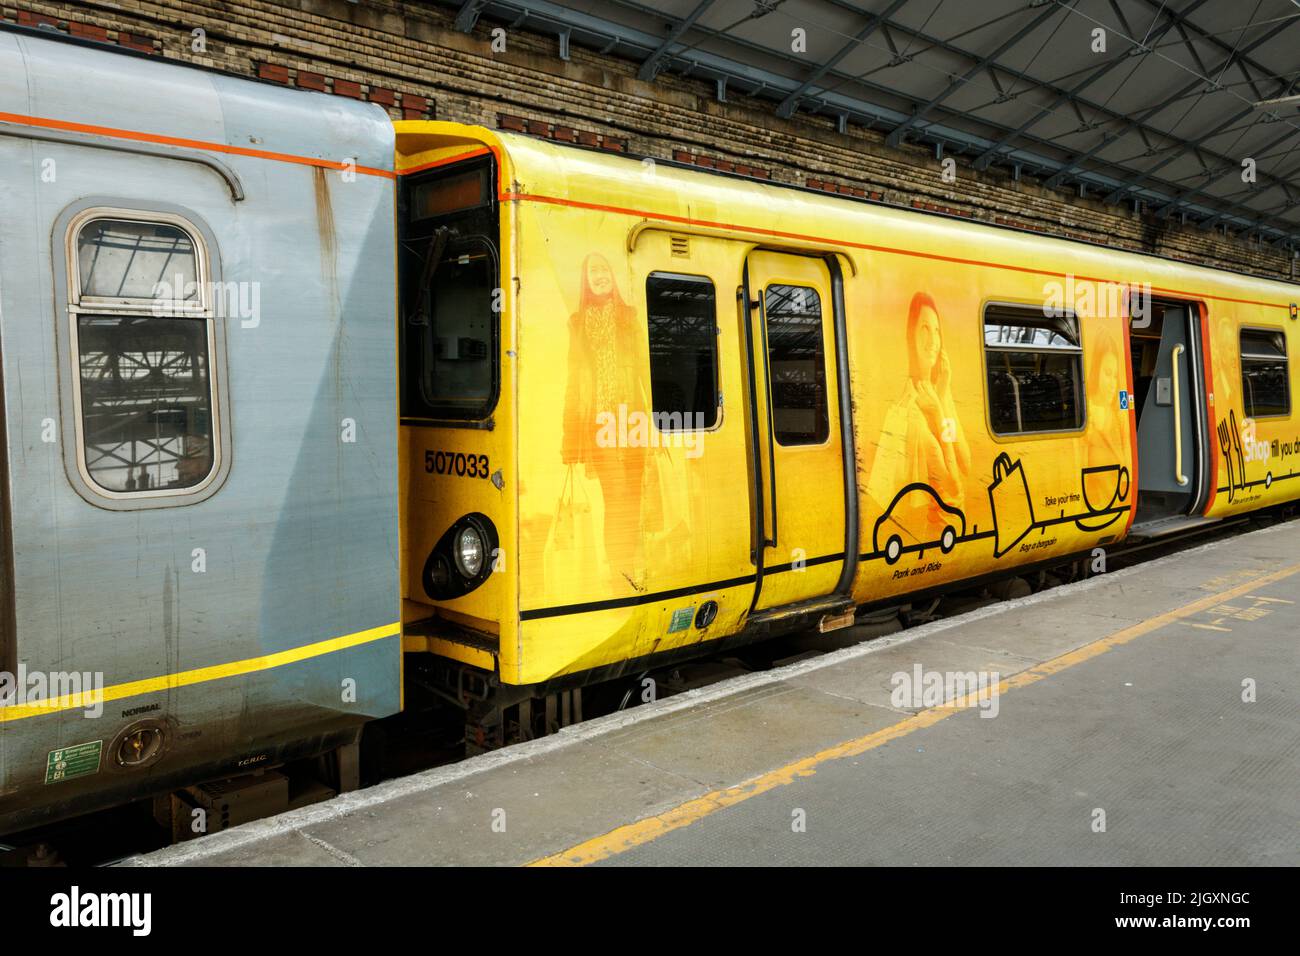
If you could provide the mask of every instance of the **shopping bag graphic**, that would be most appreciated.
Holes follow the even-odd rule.
[[[999,557],[1011,549],[1033,528],[1035,521],[1028,485],[1020,461],[1012,462],[1007,453],[1000,453],[994,462],[993,480],[988,489],[995,531],[995,557]]]
[[[578,580],[580,570],[588,570],[602,558],[598,553],[591,499],[587,489],[587,484],[578,473],[578,465],[570,465],[567,469],[550,534],[545,549],[544,562],[547,587],[555,587],[558,582]]]

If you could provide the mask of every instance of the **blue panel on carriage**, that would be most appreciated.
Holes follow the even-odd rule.
[[[400,667],[395,357],[393,131],[380,108],[15,33],[0,34],[0,144],[0,331],[15,566],[16,658],[0,665],[101,674],[108,688],[144,680],[145,693],[109,701],[95,719],[76,709],[0,721],[0,792],[41,786],[51,749],[114,736],[146,712],[179,728],[167,755],[151,773],[267,746],[400,709]],[[229,431],[222,451],[229,466],[213,494],[161,507],[99,500],[75,488],[75,444],[65,242],[68,224],[87,208],[156,212],[189,222],[209,255],[219,337],[209,360],[218,380],[216,413]],[[58,784],[69,792],[128,781],[100,773]],[[180,674],[182,686],[165,689],[167,676]]]

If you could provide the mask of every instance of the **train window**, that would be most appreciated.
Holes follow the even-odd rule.
[[[499,224],[494,195],[495,168],[491,156],[481,156],[401,179],[398,192],[400,235],[398,269],[402,318],[399,335],[400,409],[403,420],[439,421],[453,426],[493,428],[491,416],[500,392],[500,322],[504,301],[498,240]]]
[[[80,297],[83,302],[97,300],[102,302],[174,299],[193,305],[199,294],[197,282],[197,261],[193,240],[183,229],[171,224],[109,219],[95,219],[81,227],[77,243],[78,272],[80,281]]]
[[[648,276],[646,286],[652,401],[656,423],[662,431],[712,428],[718,422],[718,370],[716,296],[712,280],[702,277],[656,272]]]
[[[197,231],[172,214],[150,214],[149,218],[82,216],[73,222],[69,252],[69,328],[75,365],[73,374],[79,471],[96,493],[113,498],[154,497],[194,493],[215,475],[219,454],[214,429],[214,394],[211,365],[214,317],[205,249]]]
[[[994,304],[985,309],[984,332],[988,398],[992,431],[998,435],[1074,430],[1083,427],[1082,352],[1077,318],[1072,312],[1049,317],[1041,308]]]
[[[411,191],[410,219],[416,221],[443,216],[489,204],[490,199],[490,171],[488,167],[482,166],[476,169],[435,177],[414,186]]]
[[[494,402],[496,375],[497,260],[493,245],[484,239],[476,237],[449,244],[433,268],[425,290],[428,324],[422,382],[423,401],[447,418],[469,419],[482,417]]]
[[[826,442],[829,433],[821,296],[813,288],[775,284],[766,288],[764,303],[773,427],[777,442],[784,446],[818,444]]]
[[[1242,328],[1240,336],[1241,367],[1245,416],[1253,418],[1290,415],[1289,370],[1285,333],[1280,330]]]

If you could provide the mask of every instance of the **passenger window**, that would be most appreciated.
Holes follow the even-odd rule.
[[[998,435],[1075,430],[1083,427],[1084,411],[1082,380],[1082,358],[1077,317],[1070,313],[1049,317],[1039,308],[989,304],[983,317],[988,398],[992,431]]]
[[[828,440],[829,430],[821,300],[816,289],[789,285],[771,285],[766,288],[764,307],[774,434],[778,443],[784,446],[820,444]]]
[[[716,300],[714,285],[709,278],[657,272],[648,276],[646,287],[652,402],[656,423],[661,431],[671,431],[712,428],[718,422],[718,366]]]
[[[169,298],[192,304],[198,301],[197,260],[193,241],[185,231],[175,225],[136,221],[97,219],[86,223],[81,229],[78,238],[78,265],[81,300],[121,301],[126,302]]]
[[[1289,370],[1285,333],[1280,330],[1242,329],[1240,335],[1241,369],[1245,416],[1253,418],[1290,415]]]
[[[70,332],[76,364],[78,456],[84,479],[110,497],[157,496],[194,490],[213,475],[219,452],[214,441],[211,363],[213,310],[208,287],[205,253],[196,231],[180,223],[105,217],[82,220],[76,228],[70,288]]]

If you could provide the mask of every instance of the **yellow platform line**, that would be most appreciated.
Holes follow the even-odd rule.
[[[267,670],[380,640],[400,634],[400,621],[389,624],[261,656],[103,687],[102,692],[86,691],[82,693],[65,695],[48,700],[0,707],[0,723],[69,710],[90,707],[100,703]]]
[[[835,745],[740,784],[703,795],[664,812],[614,829],[561,852],[532,861],[528,866],[581,866],[609,858],[692,824],[719,811],[816,773],[818,767],[826,762],[856,756],[911,733],[936,724],[954,714],[979,704],[978,694],[970,694],[916,714],[886,728]],[[1221,602],[1296,574],[1300,569],[1297,563],[1125,628],[1000,681],[999,694],[1037,682],[1128,643],[1148,633],[1212,607]]]

